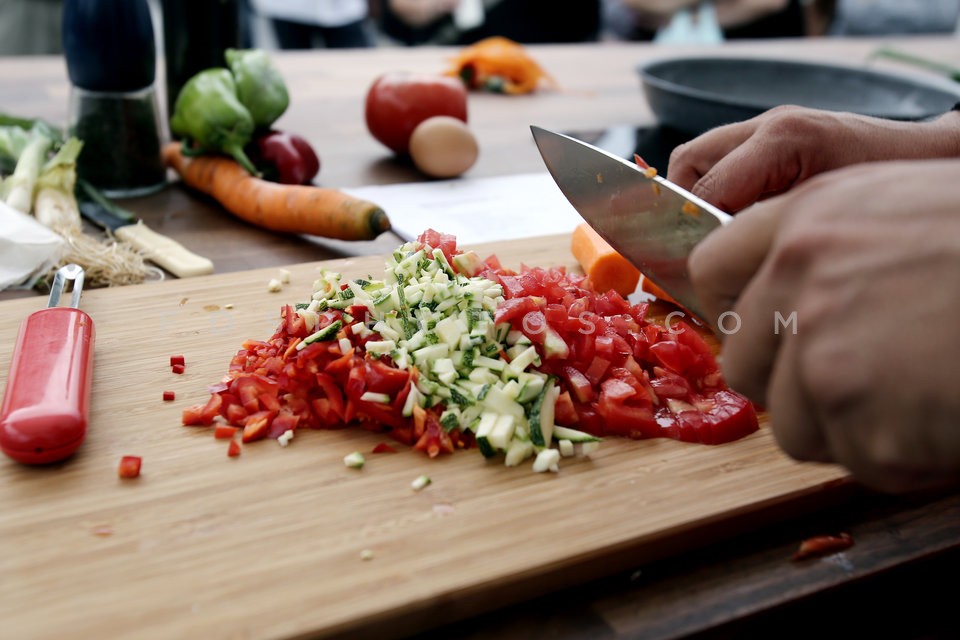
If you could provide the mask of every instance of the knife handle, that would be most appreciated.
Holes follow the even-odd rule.
[[[127,242],[143,253],[145,257],[178,277],[183,278],[209,274],[213,273],[214,269],[213,263],[209,259],[193,253],[174,240],[154,231],[141,222],[121,227],[115,230],[114,235],[120,239]]]
[[[93,366],[94,326],[90,316],[74,307],[53,307],[34,312],[21,325],[10,366],[6,389],[0,411],[0,448],[8,456],[24,464],[45,464],[59,461],[73,454],[86,438]]]

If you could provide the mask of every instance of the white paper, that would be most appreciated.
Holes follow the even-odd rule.
[[[352,195],[372,201],[383,208],[390,219],[393,231],[405,239],[413,239],[428,228],[455,235],[461,245],[572,232],[583,220],[561,192],[549,174],[544,172],[488,178],[464,178],[443,181],[374,186],[347,189]]]
[[[34,218],[0,202],[0,290],[23,284],[31,284],[32,279],[40,275],[61,257],[66,247],[65,241],[56,233],[40,223]]]

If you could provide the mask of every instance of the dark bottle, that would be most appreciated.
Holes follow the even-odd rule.
[[[198,72],[211,67],[225,67],[224,51],[229,48],[242,48],[244,44],[241,5],[244,0],[162,0],[163,30],[165,57],[167,118],[172,115],[176,97],[185,83]]]
[[[68,126],[71,134],[83,141],[83,148],[78,158],[78,175],[111,196],[120,197],[139,195],[157,190],[165,184],[166,172],[161,155],[162,129],[156,93],[156,47],[148,0],[64,0],[62,38],[71,89]]]
[[[154,85],[156,70],[156,48],[150,12],[146,0],[67,0],[64,2],[62,36],[69,77],[73,85],[90,91],[109,92],[122,92],[133,91]]]

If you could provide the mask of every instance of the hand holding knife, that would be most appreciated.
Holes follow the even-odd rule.
[[[532,126],[533,136],[548,169],[563,193],[582,217],[617,251],[687,310],[701,319],[706,320],[687,273],[687,259],[693,249],[710,231],[729,222],[731,216],[665,179],[626,160],[571,137]]]

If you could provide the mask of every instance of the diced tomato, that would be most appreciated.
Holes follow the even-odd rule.
[[[590,364],[584,372],[583,374],[589,382],[595,385],[601,383],[611,364],[609,360],[597,355],[591,360]]]
[[[537,346],[543,362],[539,370],[559,377],[561,391],[556,408],[558,424],[573,424],[592,433],[642,438],[659,436],[706,443],[725,442],[758,429],[754,407],[743,397],[725,390],[716,360],[708,344],[693,327],[678,321],[668,328],[647,320],[647,304],[632,305],[615,291],[597,292],[582,289],[583,277],[569,275],[560,269],[522,268],[519,274],[502,270],[496,275],[504,288],[505,301],[499,307],[495,318],[523,331]],[[555,359],[558,347],[563,357]],[[549,341],[552,353],[545,352]]]
[[[570,426],[576,424],[578,417],[574,404],[568,391],[562,391],[558,397],[555,404],[555,420],[558,425]]]
[[[236,439],[232,439],[228,445],[227,454],[230,457],[236,457],[240,455],[241,451],[241,444]]]
[[[452,263],[453,256],[458,253],[456,240],[455,236],[438,232],[432,229],[428,229],[419,236],[417,240],[421,243],[434,248],[438,248],[442,251],[448,262]]]
[[[376,454],[383,453],[395,453],[398,451],[396,449],[388,444],[380,442],[372,448],[372,453]]]
[[[583,373],[571,366],[564,366],[562,370],[563,375],[567,382],[571,393],[579,402],[583,403],[590,402],[596,395],[593,382]]]
[[[531,312],[538,311],[539,307],[533,299],[528,297],[508,299],[498,305],[495,314],[495,322],[499,323],[504,322],[515,324],[515,328],[518,328],[524,317]]]

